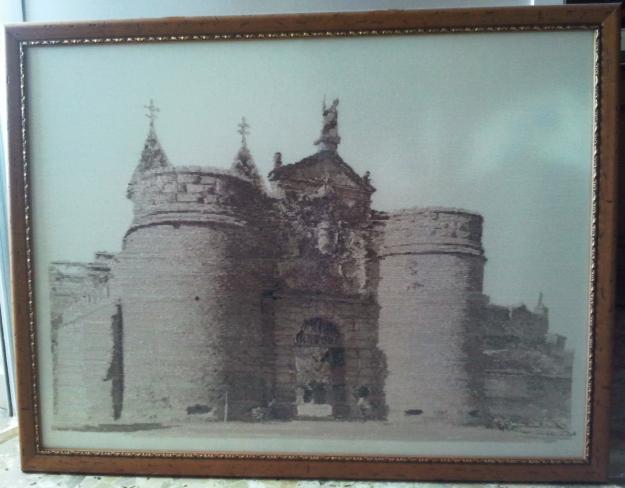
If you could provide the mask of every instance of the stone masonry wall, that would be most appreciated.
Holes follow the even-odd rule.
[[[485,398],[489,417],[488,425],[502,429],[536,428],[560,430],[566,430],[570,428],[571,388],[571,375],[546,375],[524,371],[523,368],[503,370],[505,369],[484,371]]]
[[[52,263],[49,268],[52,336],[54,426],[58,428],[81,427],[102,423],[112,418],[112,406],[110,384],[104,383],[112,358],[113,339],[111,325],[112,316],[116,313],[115,301],[110,292],[110,269],[114,255],[99,251],[91,263],[59,262]]]
[[[484,259],[481,244],[482,216],[452,209],[415,209],[388,215],[384,222],[384,237],[380,249],[380,283],[378,291],[380,347],[386,355],[389,373],[385,385],[386,400],[389,407],[389,420],[439,418],[458,424],[477,422],[482,415],[480,401],[481,385],[476,384],[480,376],[475,370],[480,364],[479,345],[477,341],[476,319],[483,304],[482,288]]]
[[[87,303],[94,303],[103,298],[111,296],[108,282],[110,277],[110,267],[113,257],[110,253],[99,252],[95,255],[95,260],[89,263],[65,262],[53,262],[49,268],[49,274],[51,289],[50,297],[53,316],[66,310],[76,304],[80,307]]]
[[[114,302],[107,298],[96,304],[85,304],[82,314],[77,314],[72,318],[66,317],[58,326],[53,344],[54,366],[54,400],[55,406],[53,424],[55,428],[82,428],[111,423],[113,419],[113,406],[111,392],[111,383],[106,381],[112,358],[113,338],[111,325],[112,319],[117,310]]]
[[[539,428],[570,429],[570,410],[571,380],[573,353],[565,348],[565,337],[548,333],[548,320],[546,308],[539,308],[533,313],[525,305],[506,307],[489,304],[483,308],[480,323],[481,348],[483,354],[484,406],[488,413],[488,424],[503,429],[515,429],[533,427]]]
[[[125,385],[122,419],[127,422],[175,422],[181,419],[196,420],[250,419],[252,409],[266,405],[269,393],[261,303],[262,291],[268,287],[274,264],[269,249],[272,240],[263,221],[262,199],[247,182],[209,170],[202,172],[194,167],[153,171],[141,180],[135,197],[136,213],[134,222],[126,236],[114,273],[123,308]]]
[[[260,194],[248,182],[233,175],[229,172],[218,168],[205,168],[197,166],[182,166],[151,170],[143,174],[137,181],[134,188],[134,220],[129,232],[139,225],[148,225],[161,222],[190,223],[206,222],[214,223],[245,224],[245,210],[255,207]]]

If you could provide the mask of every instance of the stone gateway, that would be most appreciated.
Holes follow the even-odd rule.
[[[384,213],[371,208],[373,174],[358,175],[339,154],[338,99],[328,107],[324,104],[322,130],[316,153],[288,165],[277,152],[267,183],[258,172],[247,143],[249,124],[243,119],[239,129],[243,141],[230,169],[172,165],[159,141],[154,122],[157,109],[149,103],[150,125],[143,152],[125,193],[134,206],[134,217],[118,254],[98,252],[91,263],[55,262],[50,265],[55,428],[104,430],[124,427],[140,429],[200,422],[326,420],[406,422],[436,421],[503,429],[540,428],[569,429],[572,352],[565,348],[565,337],[548,332],[548,311],[541,296],[535,308],[494,306],[483,292],[484,257],[481,215],[454,208],[413,208]]]

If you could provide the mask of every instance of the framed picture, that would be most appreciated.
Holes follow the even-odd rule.
[[[620,14],[616,6],[564,7],[351,13],[12,26],[8,28],[10,168],[12,261],[23,470],[34,471],[213,476],[451,480],[600,480],[605,478],[615,243],[616,88]]]

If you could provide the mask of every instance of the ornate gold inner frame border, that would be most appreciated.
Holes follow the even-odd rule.
[[[614,278],[613,273],[615,229],[616,80],[620,12],[616,6],[590,6],[395,12],[153,20],[47,25],[16,25],[7,28],[9,111],[12,264],[15,308],[14,317],[18,366],[18,391],[23,470],[30,471],[187,475],[373,479],[474,480],[498,479],[514,481],[583,480],[605,480],[607,460],[607,413]],[[228,41],[305,39],[436,34],[507,32],[554,32],[559,31],[592,31],[594,35],[593,137],[588,337],[588,379],[585,410],[584,454],[583,458],[461,457],[340,455],[317,455],[274,453],[189,452],[97,449],[61,449],[44,447],[41,436],[36,321],[33,293],[34,285],[31,216],[28,121],[28,77],[26,61],[30,47]]]

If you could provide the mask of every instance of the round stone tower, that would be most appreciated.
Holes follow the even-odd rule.
[[[129,185],[128,196],[134,204],[134,219],[127,233],[113,273],[118,295],[122,297],[124,394],[121,420],[126,423],[147,423],[170,424],[183,421],[236,420],[250,419],[254,408],[265,407],[270,399],[266,378],[271,378],[265,369],[265,343],[260,301],[270,279],[272,259],[262,251],[270,248],[271,236],[267,235],[268,200],[255,182],[234,171],[197,167],[172,167],[158,144],[152,125],[140,164]],[[247,166],[254,164],[246,149],[238,154],[245,156]]]
[[[482,217],[477,214],[450,208],[427,208],[405,210],[387,215],[380,250],[380,281],[377,298],[380,306],[379,327],[380,347],[386,354],[388,372],[385,389],[389,421],[439,418],[447,423],[460,424],[479,422],[483,414],[480,409],[480,387],[476,382],[479,375],[474,371],[480,364],[477,337],[478,320],[483,299],[482,293],[484,258],[481,242],[482,228]]]

